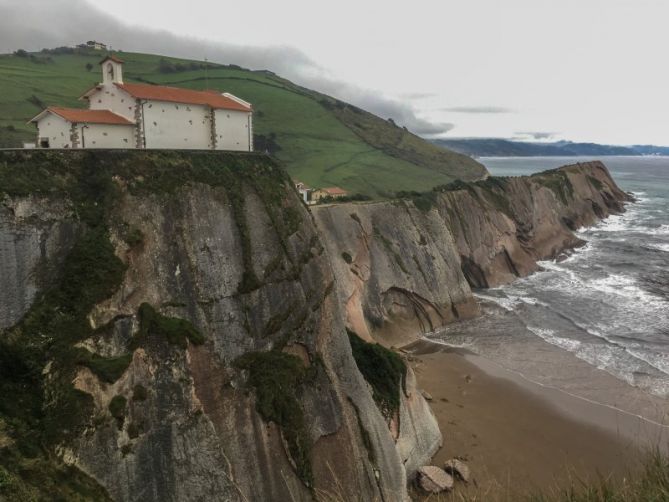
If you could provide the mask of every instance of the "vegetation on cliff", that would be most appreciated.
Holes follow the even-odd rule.
[[[299,398],[300,387],[313,381],[318,370],[316,365],[306,367],[301,359],[293,355],[284,353],[278,350],[265,352],[253,352],[247,353],[237,359],[234,364],[238,369],[248,370],[248,382],[255,392],[256,409],[264,420],[273,422],[280,427],[298,475],[308,486],[313,487],[313,475],[309,457],[312,445],[306,427],[304,415]]]
[[[268,151],[283,162],[291,176],[313,187],[340,186],[349,192],[372,196],[386,196],[402,189],[423,191],[458,178],[470,180],[482,177],[486,172],[483,166],[469,157],[439,147],[424,140],[389,121],[332,98],[296,85],[270,72],[246,70],[233,65],[228,66],[208,64],[206,71],[203,63],[144,54],[122,53],[121,57],[125,62],[124,75],[125,81],[151,83],[197,89],[210,88],[231,92],[253,103],[255,142],[257,150]],[[69,50],[46,54],[0,55],[0,76],[3,80],[3,92],[0,96],[0,146],[20,146],[22,141],[35,141],[34,128],[25,123],[48,104],[60,103],[65,106],[82,107],[78,97],[100,79],[99,75],[86,69],[88,63],[98,69],[99,52],[86,50]]]
[[[386,418],[390,419],[399,408],[400,400],[400,394],[404,387],[407,368],[401,357],[394,352],[376,343],[367,343],[350,330],[348,334],[354,359],[362,375],[372,388],[373,397],[378,407]]]
[[[161,337],[168,341],[168,343],[175,345],[183,349],[187,348],[189,342],[196,345],[200,345],[204,343],[205,339],[201,332],[194,327],[188,320],[164,316],[158,313],[152,306],[147,303],[141,303],[137,314],[140,322],[139,332],[135,336],[131,343],[131,347],[136,347],[142,344],[150,335]]]

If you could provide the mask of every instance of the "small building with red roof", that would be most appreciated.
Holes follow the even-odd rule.
[[[38,138],[37,145],[41,148],[139,148],[162,149],[199,149],[245,151],[253,151],[252,105],[232,94],[209,90],[197,90],[137,83],[124,83],[123,78],[123,61],[113,55],[109,55],[100,62],[102,70],[102,82],[84,93],[80,98],[88,103],[88,110],[50,106],[30,121],[38,126]]]
[[[327,188],[323,188],[316,190],[312,193],[311,198],[315,203],[323,199],[327,200],[340,198],[348,195],[347,191],[339,187],[329,187]]]

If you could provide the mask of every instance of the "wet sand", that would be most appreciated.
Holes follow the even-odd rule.
[[[525,380],[522,376],[504,369],[488,359],[427,341],[420,341],[403,348],[411,354],[411,363],[417,376],[419,387],[432,396],[430,403],[439,423],[445,443],[433,459],[433,465],[442,466],[445,460],[455,457],[466,459],[476,481],[464,490],[470,494],[477,494],[481,500],[515,500],[520,494],[566,486],[579,480],[597,480],[599,476],[621,478],[637,467],[643,445],[667,441],[669,430],[651,424],[636,416]],[[463,488],[458,486],[457,493],[463,493]]]

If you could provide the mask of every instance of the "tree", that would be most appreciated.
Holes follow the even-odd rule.
[[[90,72],[93,68],[93,66],[90,62],[85,65],[86,69],[86,70]]]

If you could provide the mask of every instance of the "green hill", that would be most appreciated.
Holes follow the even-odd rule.
[[[401,190],[423,191],[458,178],[470,181],[486,175],[485,167],[470,158],[434,145],[379,117],[325,95],[298,86],[267,71],[251,71],[239,67],[208,64],[207,70],[203,63],[138,53],[118,53],[125,62],[124,80],[199,89],[210,88],[230,92],[252,103],[255,111],[254,126],[256,149],[269,151],[282,161],[291,176],[313,187],[340,186],[350,192],[382,197]],[[25,123],[47,105],[86,107],[77,97],[100,80],[98,63],[103,55],[97,51],[56,49],[51,51],[0,55],[0,147],[20,146],[22,142],[35,139],[34,128]]]

